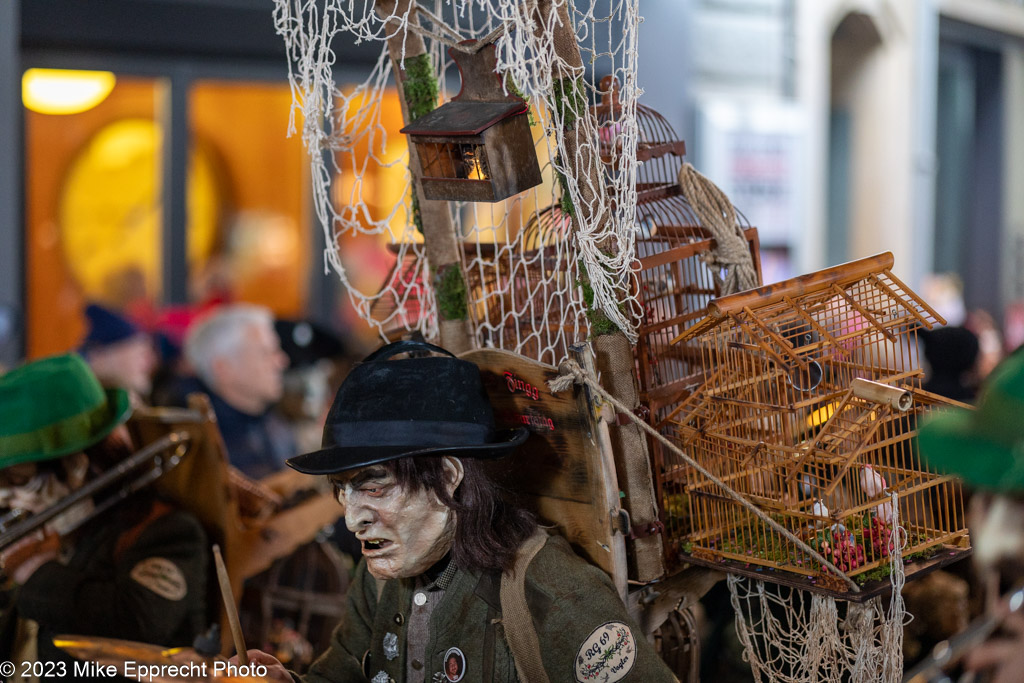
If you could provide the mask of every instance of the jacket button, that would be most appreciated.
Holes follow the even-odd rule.
[[[399,613],[394,616],[394,622],[398,625],[402,625],[404,621],[404,616],[400,613]]]
[[[414,659],[411,664],[413,669],[418,670],[422,669],[423,665],[419,660]]]

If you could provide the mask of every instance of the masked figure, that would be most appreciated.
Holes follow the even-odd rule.
[[[362,544],[363,556],[347,596],[347,612],[334,633],[330,648],[313,663],[306,681],[411,681],[516,681],[522,678],[517,671],[544,671],[549,681],[674,681],[674,677],[630,619],[608,576],[576,555],[564,539],[539,531],[532,513],[504,502],[479,462],[486,458],[511,457],[528,435],[524,428],[496,432],[491,408],[476,366],[433,346],[416,342],[400,342],[384,347],[355,367],[337,393],[325,426],[322,449],[290,460],[289,465],[302,472],[330,477],[345,512],[346,523]],[[532,661],[516,661],[509,643],[535,628],[537,646]],[[515,564],[527,567],[520,604],[501,586]],[[272,666],[272,675],[285,680],[285,672],[269,655],[253,650],[250,658]],[[537,552],[527,564],[521,564],[525,547]],[[420,357],[392,358],[412,350]]]
[[[52,520],[41,530],[0,549],[5,579],[0,627],[0,659],[15,662],[63,662],[66,679],[73,679],[73,661],[53,645],[52,637],[59,634],[110,637],[170,646],[191,645],[194,637],[207,625],[206,600],[207,545],[203,529],[194,517],[163,502],[143,490],[91,519],[94,501],[86,497]],[[9,524],[14,517],[42,512],[86,484],[90,478],[115,465],[133,453],[124,423],[132,410],[124,389],[104,390],[82,358],[71,353],[26,364],[0,377],[0,510]]]

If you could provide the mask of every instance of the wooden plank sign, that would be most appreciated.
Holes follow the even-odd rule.
[[[578,553],[608,573],[624,590],[626,573],[624,536],[614,528],[619,518],[618,488],[606,425],[596,418],[596,406],[589,393],[578,386],[553,395],[546,383],[559,375],[556,368],[505,350],[483,349],[464,353],[460,357],[479,365],[484,385],[492,404],[498,429],[523,426],[530,430],[529,439],[512,456],[485,463],[489,475],[509,490],[518,503],[534,511],[545,525],[554,525]]]

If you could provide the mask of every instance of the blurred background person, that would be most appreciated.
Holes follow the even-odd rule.
[[[982,382],[999,364],[1005,356],[1004,349],[1004,338],[994,318],[988,311],[981,309],[974,309],[968,313],[964,326],[977,336],[979,344],[979,352],[977,370],[978,383]]]
[[[958,657],[966,655],[964,665],[975,677],[965,676],[959,680],[983,680],[1004,683],[1021,680],[1024,663],[1024,623],[1019,604],[1000,609],[998,603],[1024,585],[1024,461],[1021,451],[1024,432],[1024,356],[1014,354],[991,373],[979,395],[977,411],[956,409],[933,414],[921,428],[918,441],[922,458],[940,471],[959,476],[972,492],[968,512],[968,521],[973,549],[972,560],[985,593],[985,619],[994,619],[997,623],[990,626],[979,620],[970,625],[979,638],[965,640],[962,645],[970,644],[969,649],[960,648],[942,661],[956,662]],[[978,643],[988,632],[993,634],[985,643]]]
[[[195,516],[157,499],[144,488],[93,518],[94,500],[86,497],[33,533],[11,541],[0,553],[5,579],[0,598],[0,660],[66,662],[69,675],[73,661],[53,645],[53,636],[64,633],[135,640],[165,646],[190,645],[207,624],[207,537]],[[129,456],[133,450],[125,423],[133,408],[125,389],[104,389],[84,361],[76,353],[30,362],[0,377],[0,409],[6,417],[0,424],[0,511],[7,522],[43,512]]]
[[[183,404],[188,393],[199,391],[209,395],[231,463],[249,478],[260,479],[283,468],[285,460],[296,453],[294,438],[288,425],[272,408],[282,398],[284,373],[289,364],[273,325],[273,317],[269,309],[251,304],[229,304],[214,310],[194,324],[185,339],[184,355],[196,376],[182,383],[179,390],[179,403]]]
[[[979,339],[974,333],[965,327],[953,326],[921,331],[920,336],[924,346],[924,355],[928,365],[927,378],[923,386],[925,390],[945,397],[964,402],[972,402],[976,395],[978,379],[977,372],[980,348]]]
[[[123,388],[132,392],[143,400],[148,401],[152,390],[152,378],[158,362],[151,337],[126,317],[117,312],[96,304],[90,304],[84,309],[88,327],[87,333],[79,348],[80,353],[102,384],[106,386]]]
[[[335,392],[351,363],[348,347],[342,339],[330,330],[312,321],[278,319],[274,324],[282,349],[288,358],[289,364],[283,378],[283,395],[278,409],[292,427],[298,453],[319,449],[324,422]]]

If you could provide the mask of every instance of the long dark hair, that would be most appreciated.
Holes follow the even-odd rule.
[[[479,462],[472,458],[461,459],[465,476],[452,497],[446,491],[442,457],[410,457],[391,461],[383,464],[393,475],[398,483],[412,491],[423,489],[434,492],[441,502],[456,512],[456,528],[451,557],[458,568],[468,570],[506,570],[511,568],[518,548],[538,527],[533,513],[504,500],[502,489],[487,476]]]

